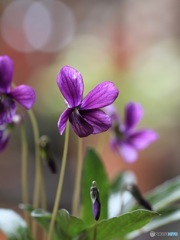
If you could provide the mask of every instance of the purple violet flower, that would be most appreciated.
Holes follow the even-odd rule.
[[[112,82],[106,81],[99,84],[92,90],[91,90],[83,100],[83,96],[84,88],[83,79],[80,73],[75,69],[69,66],[64,66],[60,71],[57,77],[57,83],[60,90],[65,99],[66,105],[67,103],[67,108],[61,115],[58,122],[58,128],[61,135],[62,135],[65,129],[67,121],[69,120],[74,131],[79,137],[85,137],[91,134],[97,134],[106,131],[111,127],[112,123],[111,119],[106,113],[99,109],[100,108],[107,106],[114,102],[117,97],[119,92]]]
[[[18,86],[13,89],[11,89],[11,85],[12,81],[14,66],[13,61],[7,56],[0,56],[0,125],[6,124],[7,123],[11,123],[14,115],[15,115],[16,111],[16,105],[15,101],[16,101],[26,109],[30,109],[34,103],[35,101],[36,96],[34,91],[32,87],[26,85],[22,85]]]
[[[126,105],[125,110],[125,117],[124,122],[122,122],[119,116],[115,107],[111,105],[106,108],[107,112],[111,117],[113,122],[113,131],[114,135],[111,139],[111,140],[110,144],[112,148],[116,153],[124,158],[127,163],[131,163],[135,161],[137,159],[138,155],[138,151],[141,150],[145,149],[147,147],[158,138],[158,134],[154,131],[149,129],[146,129],[136,130],[136,127],[141,119],[142,119],[144,113],[142,106],[138,103],[130,102]]]

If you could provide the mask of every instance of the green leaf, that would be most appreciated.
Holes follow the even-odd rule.
[[[23,218],[14,211],[10,209],[0,209],[0,231],[1,231],[6,235],[9,240],[22,240],[26,239],[27,240],[31,240],[33,239],[32,236],[31,236],[26,223]]]
[[[96,240],[110,240],[114,238],[118,238],[123,237],[129,233],[140,228],[141,228],[149,222],[154,216],[158,216],[158,214],[159,213],[140,209],[142,210],[136,210],[132,212],[127,213],[115,218],[112,218],[107,220],[103,220],[97,223],[96,228]],[[93,239],[94,232],[94,228],[95,224],[88,229],[86,231],[87,236],[86,240]]]
[[[180,200],[180,176],[177,177],[167,181],[161,185],[152,190],[150,193],[146,194],[146,197],[148,200],[156,210],[163,209],[164,207],[169,205],[174,202],[178,200]]]
[[[86,227],[85,223],[82,220],[70,215],[65,209],[62,209],[58,211],[57,218],[56,217],[57,224],[59,224],[61,231],[66,235],[72,238],[69,239],[71,239],[76,236],[86,228]]]
[[[160,211],[160,216],[154,219],[148,224],[140,230],[138,230],[130,234],[129,234],[128,238],[131,239],[135,239],[133,238],[137,237],[143,233],[146,233],[156,229],[160,227],[176,221],[179,221],[180,219],[180,206],[173,206],[175,207],[170,207],[165,210]]]
[[[42,209],[34,209],[31,205],[27,205],[21,204],[19,205],[20,209],[21,209],[29,213],[31,217],[32,217],[41,225],[42,229],[43,227],[46,231],[47,234],[49,229],[51,217],[52,216],[51,213],[48,212]],[[57,227],[55,223],[55,230],[53,234],[53,240],[58,240],[58,237],[56,233],[57,233],[56,229]],[[65,237],[64,239],[66,240]]]
[[[35,218],[40,225],[47,230],[48,230],[51,217],[51,213],[48,212],[42,209],[35,209],[30,205],[21,204],[19,205],[20,209],[21,209],[27,212],[31,215],[31,217]]]
[[[95,151],[91,148],[89,148],[86,153],[84,163],[83,169],[82,190],[82,198],[83,202],[82,207],[83,207],[82,211],[83,220],[88,224],[94,223],[94,219],[92,211],[92,205],[90,195],[90,188],[92,184],[92,181],[96,181],[100,194],[101,208],[101,212],[100,219],[107,219],[108,201],[109,187],[108,178],[103,164],[100,158]]]
[[[45,229],[47,230],[45,231],[48,231],[50,223],[51,218],[51,214],[48,212],[42,209],[36,209],[32,211],[31,212],[31,216],[36,219],[39,224]]]
[[[63,209],[60,209],[57,213],[56,219],[53,236],[53,240],[57,240],[61,239],[66,240],[72,240],[72,238],[80,234],[86,227],[85,223],[82,220],[70,215],[67,210]],[[50,220],[52,216],[52,214],[42,209],[34,209],[32,212],[32,207],[30,206],[23,206],[23,207],[25,210],[30,212],[32,217],[35,218],[38,223],[48,232],[50,224]]]

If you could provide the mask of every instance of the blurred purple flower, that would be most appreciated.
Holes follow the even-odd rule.
[[[117,97],[119,92],[112,82],[106,81],[97,85],[94,89],[90,91],[84,99],[83,98],[84,87],[82,75],[77,70],[73,68],[68,66],[64,66],[60,71],[57,77],[57,83],[60,90],[65,99],[66,105],[67,103],[67,108],[61,115],[58,122],[58,128],[61,135],[64,132],[68,118],[75,133],[80,137],[85,137],[91,134],[95,134],[100,133],[106,131],[111,127],[112,123],[111,119],[106,113],[99,109],[100,108],[107,106],[114,102]]]
[[[13,74],[14,67],[13,62],[8,56],[0,56],[0,125],[8,123],[11,123],[14,115],[15,115],[16,111],[16,105],[15,101],[16,101],[21,105],[27,109],[30,109],[34,103],[36,98],[34,90],[30,86],[24,85],[22,85],[18,86],[11,90],[11,86]]]
[[[10,132],[6,130],[6,125],[8,124],[3,124],[5,125],[0,125],[0,152],[4,150],[9,140],[10,136]]]
[[[138,155],[138,151],[141,150],[145,149],[147,147],[158,138],[158,134],[154,131],[149,129],[146,129],[136,130],[136,127],[143,116],[143,110],[142,106],[138,103],[131,102],[126,105],[125,110],[125,117],[124,122],[122,122],[119,116],[115,107],[111,105],[111,106],[106,107],[107,114],[108,113],[111,117],[113,122],[113,132],[114,134],[112,138],[110,143],[113,150],[124,158],[126,162],[131,163],[135,161],[137,159]]]
[[[20,124],[22,120],[22,117],[20,115],[16,114],[13,118],[11,123],[7,124],[0,125],[0,152],[4,150],[8,143],[12,132],[16,126]]]

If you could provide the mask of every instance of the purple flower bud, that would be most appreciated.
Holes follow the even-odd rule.
[[[44,160],[47,164],[52,173],[56,173],[57,171],[54,157],[51,147],[51,141],[49,137],[45,135],[44,135],[42,136],[41,136],[39,140],[40,154],[42,160]]]
[[[97,221],[99,219],[100,215],[101,205],[99,197],[99,191],[96,185],[96,183],[94,180],[92,183],[92,187],[90,189],[90,194],[92,202],[92,209],[94,217],[95,220]]]

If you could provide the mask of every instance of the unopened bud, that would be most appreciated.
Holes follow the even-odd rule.
[[[94,181],[93,180],[92,185],[90,189],[90,194],[92,202],[92,209],[94,217],[95,220],[97,221],[99,219],[100,215],[101,205],[99,197],[99,191],[96,185],[96,182]]]
[[[43,159],[45,161],[52,172],[52,173],[56,173],[56,166],[53,154],[51,147],[51,141],[49,137],[45,135],[44,135],[40,137],[39,142],[40,151],[41,159]]]

